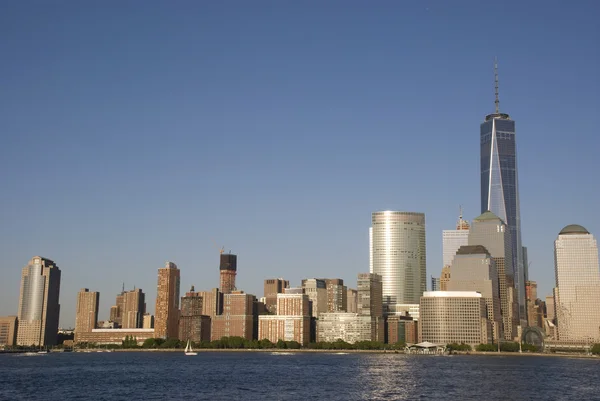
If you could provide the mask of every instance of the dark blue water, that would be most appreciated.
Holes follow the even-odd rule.
[[[460,356],[423,356],[396,354],[329,354],[299,353],[291,355],[276,355],[268,353],[209,352],[186,358],[182,353],[114,353],[67,353],[38,356],[0,355],[0,400],[11,400],[270,400],[560,400],[600,400],[600,359],[581,359],[542,357]]]

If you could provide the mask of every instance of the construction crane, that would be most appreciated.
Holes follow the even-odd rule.
[[[220,251],[219,252],[220,255],[224,253],[224,247],[223,245],[220,249],[217,245],[214,239],[212,240],[215,247],[216,248]]]

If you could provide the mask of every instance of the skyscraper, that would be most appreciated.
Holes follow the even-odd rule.
[[[484,246],[494,261],[498,277],[498,286],[499,288],[504,338],[512,341],[517,334],[518,316],[517,303],[514,294],[514,273],[512,265],[512,253],[510,231],[502,220],[491,212],[487,211],[473,220],[469,236],[469,245],[480,245]],[[453,279],[452,273],[450,273],[450,280]]]
[[[165,267],[158,269],[158,274],[157,293],[154,323],[155,333],[155,338],[178,338],[179,301],[180,289],[180,272],[175,263],[170,262],[166,262]]]
[[[36,255],[22,270],[22,275],[19,304],[18,317],[17,344],[27,346],[33,345],[40,346],[56,345],[58,331],[60,307],[59,303],[61,272],[53,261]]]
[[[277,294],[284,293],[284,289],[289,287],[289,281],[281,278],[276,279],[268,279],[264,280],[264,289],[265,305],[268,311],[272,313],[275,313],[277,305]]]
[[[192,286],[189,292],[186,293],[185,296],[181,298],[181,311],[179,319],[179,339],[182,341],[190,340],[194,342],[206,341],[210,341],[211,331],[211,317],[202,314],[203,308],[203,299],[200,293],[194,291],[194,287]]]
[[[597,240],[585,228],[579,225],[568,225],[561,230],[555,243],[555,264],[556,286],[554,293],[554,306],[556,313],[559,340],[593,342],[599,342],[600,336],[600,277]]]
[[[126,291],[123,293],[122,326],[123,329],[132,328],[143,328],[143,317],[146,310],[145,295],[141,289],[135,289],[130,291]]]
[[[75,337],[74,341],[78,343],[78,335],[83,332],[90,332],[97,327],[96,326],[98,321],[99,295],[100,296],[99,292],[91,292],[86,288],[82,288],[78,294],[77,301],[76,310],[75,333]]]
[[[508,114],[499,112],[498,84],[497,64],[495,64],[495,78],[496,88],[495,113],[487,115],[480,128],[481,213],[489,210],[505,222],[511,232],[512,262],[514,269],[515,286],[521,316],[525,317],[525,272],[523,262],[523,250],[521,242],[521,228],[518,183],[517,154],[515,128],[515,122],[511,120]]]
[[[237,271],[237,256],[232,254],[220,254],[220,291],[224,294],[230,293],[236,289],[235,282]]]
[[[382,278],[384,311],[386,314],[395,313],[395,304],[418,304],[422,294],[426,289],[426,252],[425,229],[425,215],[420,213],[393,211],[380,211],[372,213],[372,226],[370,230],[370,255],[371,273],[379,274]]]
[[[443,266],[451,266],[453,258],[460,247],[468,244],[468,238],[470,225],[468,221],[463,220],[462,209],[461,209],[458,222],[455,230],[443,230]]]

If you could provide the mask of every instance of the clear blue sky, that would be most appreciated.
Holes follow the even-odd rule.
[[[531,279],[539,281],[540,297],[549,294],[554,283],[553,242],[562,226],[577,222],[600,236],[598,135],[600,36],[600,2],[516,1],[341,1],[288,2],[202,1],[5,2],[0,13],[0,274],[0,315],[17,314],[21,268],[36,254],[55,260],[62,270],[61,326],[74,324],[76,293],[82,286],[101,292],[100,319],[106,319],[122,283],[145,290],[149,312],[154,312],[157,272],[167,259],[179,264],[184,292],[193,284],[200,290],[218,286],[218,246],[238,254],[238,288],[261,297],[264,278],[283,276],[297,286],[306,277],[341,277],[354,288],[357,273],[368,271],[368,231],[371,211],[391,209],[426,213],[428,275],[440,275],[442,255],[441,232],[454,226],[461,203],[469,220],[479,214],[479,124],[493,109],[493,58],[499,57],[501,110],[516,119],[523,241],[530,249]]]

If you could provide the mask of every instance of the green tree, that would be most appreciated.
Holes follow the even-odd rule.
[[[472,349],[470,345],[462,343],[461,344],[453,343],[447,345],[447,349],[450,351],[471,351]]]
[[[600,354],[600,344],[594,344],[591,349],[591,353],[596,355]]]
[[[280,339],[280,340],[277,341],[276,346],[279,349],[286,349],[287,347],[287,346],[286,342]]]
[[[270,341],[271,340],[265,339],[263,339],[258,342],[259,346],[259,348],[264,349],[268,349],[275,348],[275,344]]]
[[[504,352],[518,352],[520,348],[518,342],[502,342],[500,345],[500,350]]]
[[[493,352],[497,351],[497,344],[480,344],[476,346],[476,351],[483,352]]]

